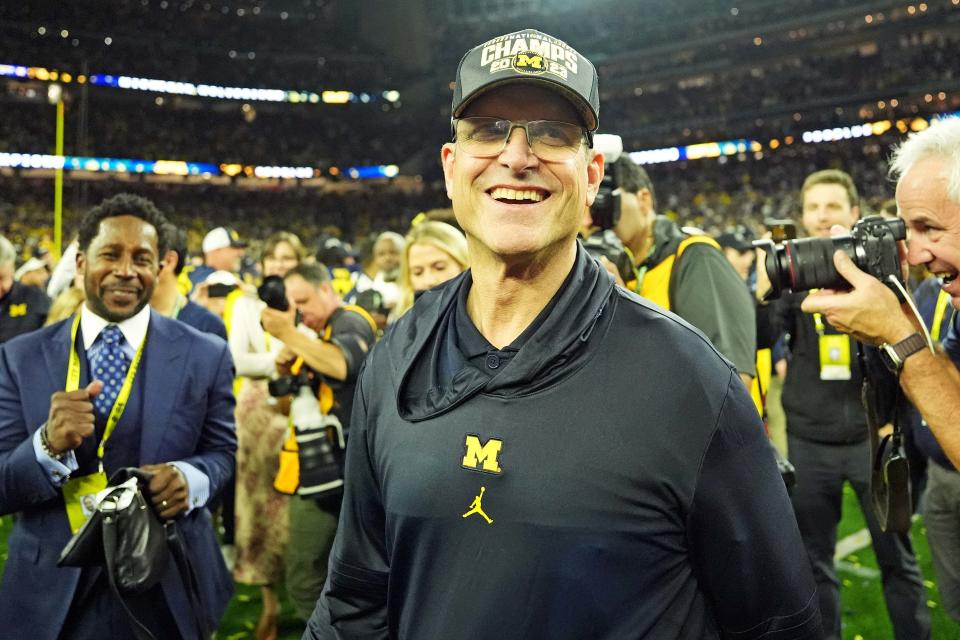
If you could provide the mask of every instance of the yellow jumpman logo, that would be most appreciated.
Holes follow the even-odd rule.
[[[493,521],[484,512],[481,505],[483,495],[485,491],[485,487],[481,486],[480,495],[476,496],[470,507],[469,511],[463,514],[462,518],[466,518],[471,515],[475,514],[479,514],[486,520],[487,524],[492,524]]]

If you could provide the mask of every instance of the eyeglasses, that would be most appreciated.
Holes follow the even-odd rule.
[[[514,129],[518,128],[524,130],[528,144],[535,155],[543,161],[563,161],[572,158],[580,149],[586,132],[583,127],[571,123],[543,120],[520,122],[489,117],[467,117],[454,120],[454,139],[469,155],[479,158],[496,157],[503,151]]]

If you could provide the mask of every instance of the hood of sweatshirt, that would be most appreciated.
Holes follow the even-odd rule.
[[[405,420],[416,422],[443,414],[478,393],[507,397],[529,394],[545,388],[579,369],[588,356],[587,343],[597,335],[612,315],[611,305],[615,304],[614,281],[607,271],[578,244],[577,256],[570,273],[550,304],[550,310],[509,363],[492,378],[467,363],[457,350],[454,327],[457,301],[462,289],[472,286],[472,276],[469,270],[449,282],[423,294],[413,309],[403,316],[391,330],[394,335],[377,346],[388,350],[386,358],[399,381],[396,387],[398,413]],[[441,375],[441,367],[447,367],[448,375]]]

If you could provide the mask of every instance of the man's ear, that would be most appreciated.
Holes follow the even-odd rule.
[[[644,211],[649,211],[653,209],[653,196],[650,190],[644,187],[637,192],[637,196],[641,204]]]
[[[444,173],[445,186],[448,198],[451,200],[453,199],[453,175],[455,159],[455,143],[450,142],[443,145],[441,151],[441,161]]]
[[[78,250],[76,254],[76,268],[78,274],[85,274],[85,252]]]
[[[603,154],[601,152],[593,150],[592,155],[587,164],[587,174],[588,180],[586,198],[586,206],[590,207],[593,203],[604,175],[605,165]]]

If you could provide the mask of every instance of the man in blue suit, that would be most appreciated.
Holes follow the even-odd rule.
[[[226,343],[152,311],[148,305],[158,272],[165,219],[149,200],[121,193],[103,202],[88,213],[81,224],[78,269],[83,275],[87,301],[75,318],[6,342],[0,349],[0,515],[19,512],[9,539],[9,554],[0,583],[0,638],[134,638],[129,620],[111,591],[102,568],[56,568],[61,550],[83,521],[90,498],[119,467],[139,467],[151,473],[150,498],[163,519],[176,519],[199,581],[200,615],[208,630],[213,631],[232,594],[232,582],[222,560],[205,505],[233,474],[236,443],[233,419],[233,366]],[[157,638],[196,638],[199,634],[174,563],[170,563],[159,585],[126,603]]]

